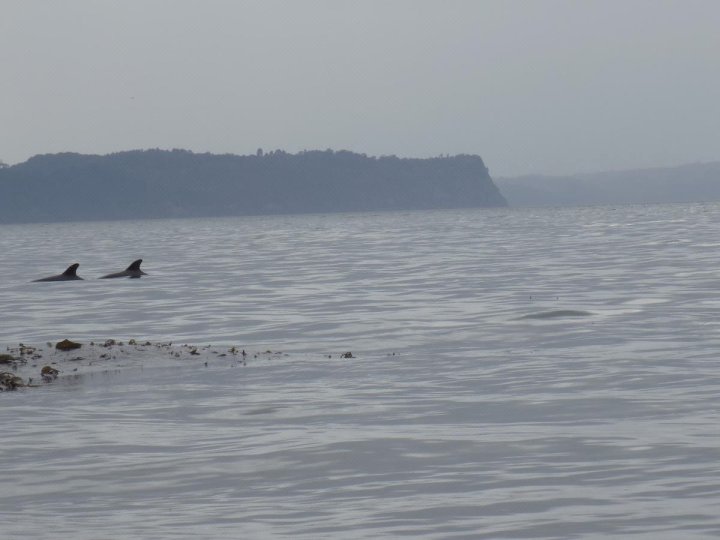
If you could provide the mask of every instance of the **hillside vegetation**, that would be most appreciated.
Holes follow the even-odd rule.
[[[503,206],[508,204],[492,181],[481,158],[473,155],[419,159],[408,159],[386,156],[377,158],[345,151],[308,151],[294,154],[278,151],[247,156],[202,154],[181,150],[139,150],[104,155],[85,155],[69,153],[36,156],[23,163],[0,169],[0,222],[41,222],[87,220],[249,215],[258,214],[308,213]]]

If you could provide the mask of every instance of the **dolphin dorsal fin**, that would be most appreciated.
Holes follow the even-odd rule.
[[[138,259],[133,262],[127,267],[126,271],[138,271],[140,270],[140,266],[143,260],[144,259]]]
[[[79,266],[79,263],[74,263],[65,270],[62,275],[67,276],[76,276],[76,272]]]

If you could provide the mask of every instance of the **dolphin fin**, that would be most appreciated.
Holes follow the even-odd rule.
[[[116,278],[140,278],[141,276],[148,275],[139,268],[142,262],[142,259],[137,259],[130,264],[124,271],[114,273],[103,276],[99,279]]]
[[[71,265],[62,273],[63,276],[72,277],[77,277],[76,273],[79,266],[79,263],[75,263]]]
[[[138,259],[133,262],[127,267],[126,271],[140,271],[140,266],[143,260],[144,259]]]
[[[84,279],[76,275],[77,268],[79,267],[79,263],[74,263],[67,268],[63,273],[39,279],[33,280],[35,282],[48,282],[61,281],[80,280]]]

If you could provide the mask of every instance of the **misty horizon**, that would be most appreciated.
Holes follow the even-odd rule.
[[[181,148],[201,153],[248,155],[259,147],[296,153],[309,148],[347,149],[361,154],[424,158],[445,154],[480,154],[496,178],[535,174],[564,175],[658,167],[718,160],[720,72],[714,68],[720,37],[716,30],[720,4],[708,0],[631,2],[554,0],[506,2],[501,0],[436,2],[399,0],[391,3],[314,0],[298,3],[271,1],[154,2],[111,4],[74,0],[55,5],[5,1],[0,30],[4,85],[0,91],[0,160],[13,165],[38,154],[65,152],[104,154],[140,148]]]

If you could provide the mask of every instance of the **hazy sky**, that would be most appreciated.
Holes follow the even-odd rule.
[[[369,154],[424,157],[447,153],[478,153],[496,176],[539,173],[560,174],[720,160],[720,1],[716,0],[149,0],[2,0],[0,15],[0,160],[13,164],[36,154],[66,151],[102,153],[141,148],[181,148],[218,153],[254,153],[259,146],[266,150],[346,149]]]

